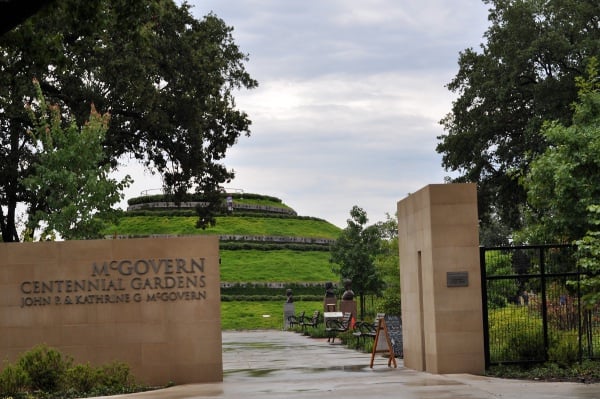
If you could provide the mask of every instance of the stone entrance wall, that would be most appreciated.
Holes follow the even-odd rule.
[[[398,202],[399,249],[400,263],[403,333],[404,363],[408,368],[435,373],[462,373],[483,374],[485,366],[483,343],[483,333],[481,287],[479,256],[477,203],[476,186],[472,184],[440,184],[427,186]]]
[[[39,344],[45,344],[73,357],[79,363],[104,364],[120,360],[130,365],[137,382],[149,384],[219,382],[223,377],[221,348],[219,242],[216,236],[25,243],[0,243],[0,352],[4,360],[13,361],[22,353]]]

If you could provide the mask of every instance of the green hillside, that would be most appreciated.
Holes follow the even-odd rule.
[[[166,234],[189,235],[197,234],[220,235],[250,235],[304,237],[316,238],[335,239],[339,233],[340,229],[332,224],[322,220],[305,218],[307,219],[261,216],[227,216],[217,217],[217,224],[204,230],[195,227],[197,216],[158,215],[154,217],[151,213],[141,216],[128,216],[121,219],[118,225],[107,228],[103,233],[109,235],[128,235],[141,236],[155,234]]]
[[[185,235],[206,234],[220,236],[221,306],[222,329],[240,329],[281,328],[283,323],[282,306],[287,288],[293,288],[296,310],[309,313],[322,307],[322,298],[325,281],[337,282],[340,278],[332,273],[329,258],[329,246],[338,236],[341,230],[336,226],[324,220],[308,216],[298,216],[296,211],[277,198],[258,194],[234,193],[224,195],[222,211],[217,217],[215,226],[202,230],[195,227],[197,218],[195,207],[201,206],[202,198],[192,194],[182,202],[176,203],[166,195],[146,196],[133,198],[128,201],[129,207],[117,225],[107,227],[103,233],[107,236],[118,238],[139,237],[154,235]],[[231,196],[233,209],[228,209],[226,196]]]
[[[282,250],[267,251],[257,250],[221,250],[221,280],[229,282],[279,282],[288,283],[337,281],[338,277],[331,272],[329,261],[329,252],[321,251],[304,251]]]
[[[107,227],[103,232],[106,236],[119,237],[141,237],[153,235],[185,235],[204,234],[220,236],[221,280],[225,285],[251,283],[258,284],[278,283],[314,286],[304,292],[320,295],[324,281],[337,281],[338,277],[332,273],[329,261],[329,246],[341,231],[338,227],[322,219],[297,215],[295,211],[277,198],[258,194],[227,194],[233,198],[233,209],[228,211],[225,196],[222,213],[217,218],[216,226],[203,229],[195,228],[197,217],[194,209],[203,199],[192,194],[181,203],[175,203],[166,195],[137,197],[129,200],[129,208],[117,225]],[[266,291],[273,293],[273,297],[283,295],[285,287],[278,285]],[[227,294],[228,287],[224,287],[221,294]]]

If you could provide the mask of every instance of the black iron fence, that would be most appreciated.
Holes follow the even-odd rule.
[[[577,264],[575,254],[576,248],[571,245],[539,245],[537,246],[481,247],[480,252],[482,287],[486,367],[495,364],[526,363],[552,361],[559,363],[568,363],[585,359],[600,359],[600,307],[586,308],[581,301],[582,291],[581,279],[582,273]]]

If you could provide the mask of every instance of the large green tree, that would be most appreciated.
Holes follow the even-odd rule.
[[[233,93],[240,88],[254,88],[257,84],[243,68],[247,58],[234,42],[231,28],[212,13],[198,21],[191,15],[188,4],[178,6],[171,0],[101,0],[90,2],[75,0],[56,0],[14,29],[0,37],[0,227],[4,241],[19,241],[15,220],[17,204],[23,203],[36,213],[37,198],[21,184],[32,172],[37,154],[26,131],[32,127],[23,105],[36,97],[30,81],[36,77],[49,101],[69,110],[77,125],[81,126],[87,118],[92,102],[100,113],[110,112],[111,120],[104,144],[108,155],[102,162],[115,165],[120,157],[128,154],[162,175],[165,190],[175,195],[175,201],[191,189],[204,193],[215,202],[221,198],[212,194],[235,175],[222,162],[227,151],[242,134],[249,135],[250,121],[246,113],[236,109]],[[199,227],[214,223],[214,217],[203,212]]]
[[[526,175],[533,158],[544,151],[547,144],[540,131],[543,121],[554,120],[566,125],[570,123],[573,112],[569,105],[576,99],[575,77],[583,74],[588,58],[600,52],[600,3],[596,0],[484,0],[490,7],[489,18],[491,25],[485,33],[485,43],[481,45],[481,50],[467,49],[460,53],[458,72],[447,88],[458,95],[449,114],[441,121],[446,133],[439,137],[437,151],[443,155],[442,163],[445,168],[460,173],[455,182],[478,182],[478,196],[481,221],[487,224],[491,219],[513,228],[520,228],[522,221],[521,206],[526,201],[525,189],[519,183],[519,179]]]
[[[572,123],[566,126],[556,121],[548,122],[544,125],[541,133],[548,144],[548,148],[532,162],[529,173],[523,180],[527,193],[526,221],[521,240],[535,243],[552,242],[572,242],[583,237],[593,226],[587,210],[590,206],[600,204],[600,77],[597,60],[592,58],[586,76],[576,79],[579,90],[578,100],[573,106],[574,111]]]
[[[360,314],[361,319],[364,318],[365,306],[365,295],[370,294],[379,294],[383,286],[383,281],[374,260],[381,251],[381,235],[382,229],[377,225],[365,226],[368,221],[366,211],[355,205],[350,212],[351,218],[347,220],[347,226],[340,234],[330,249],[330,261],[336,265],[332,267],[333,272],[340,275],[341,281],[351,280],[353,290],[359,295],[361,305]]]

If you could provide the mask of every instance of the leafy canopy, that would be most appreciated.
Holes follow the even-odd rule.
[[[583,270],[588,272],[578,283],[580,284],[584,293],[582,300],[585,305],[591,307],[600,303],[600,205],[590,205],[588,209],[591,223],[593,227],[581,240],[576,240],[578,260],[578,264]]]
[[[102,164],[105,154],[103,144],[109,121],[108,114],[101,115],[92,107],[89,119],[80,129],[73,120],[64,129],[61,122],[62,118],[60,108],[46,103],[38,83],[34,81],[37,93],[37,112],[29,107],[35,130],[28,132],[32,137],[32,145],[36,150],[37,155],[35,163],[31,165],[33,173],[23,181],[24,186],[38,202],[32,207],[27,224],[28,238],[32,238],[37,227],[43,226],[42,238],[47,239],[58,234],[65,239],[83,239],[100,237],[100,231],[104,226],[101,220],[116,215],[111,207],[122,199],[122,192],[130,183],[129,175],[120,181],[109,177],[111,170],[110,164]]]
[[[600,188],[598,184],[600,177],[600,161],[598,157],[600,150],[600,72],[597,59],[591,58],[586,77],[577,77],[577,86],[579,90],[579,101],[573,105],[574,112],[572,126],[564,126],[557,122],[546,123],[542,132],[549,144],[548,149],[534,160],[530,172],[525,179],[524,184],[527,189],[529,207],[525,213],[527,224],[522,234],[523,240],[576,242],[577,248],[578,264],[586,273],[576,284],[580,284],[584,293],[582,300],[585,305],[592,306],[600,302],[600,201]]]
[[[548,144],[548,148],[532,162],[530,170],[523,180],[523,185],[527,191],[527,200],[528,206],[525,210],[525,227],[520,236],[521,241],[540,243],[549,242],[571,242],[582,237],[592,226],[593,219],[588,218],[588,208],[592,205],[600,204],[600,159],[598,155],[600,151],[600,77],[597,60],[593,57],[589,64],[586,77],[577,77],[577,86],[579,90],[579,99],[572,107],[574,111],[572,122],[568,127],[556,121],[544,123],[541,133]]]
[[[540,131],[543,121],[551,120],[566,125],[571,122],[573,111],[569,105],[576,100],[575,77],[583,75],[589,58],[600,53],[600,3],[596,0],[483,0],[490,6],[489,15],[490,26],[485,33],[486,42],[481,45],[481,50],[467,49],[459,53],[459,70],[447,87],[458,95],[449,114],[441,121],[446,133],[439,137],[437,151],[442,154],[442,163],[445,168],[460,173],[457,182],[477,182],[480,218],[484,224],[493,219],[513,229],[521,227],[522,221],[521,207],[526,201],[525,189],[520,185],[520,179],[527,174],[532,160],[546,149],[548,143]]]
[[[380,274],[384,287],[381,298],[378,301],[377,311],[387,314],[396,315],[401,315],[401,293],[400,280],[399,257],[398,232],[398,221],[396,215],[393,217],[386,213],[386,220],[375,224],[379,228],[382,239],[381,242],[381,250],[375,258],[374,262]]]
[[[365,226],[368,221],[366,212],[358,206],[353,206],[350,212],[351,218],[347,220],[347,226],[340,234],[330,249],[330,262],[335,264],[332,268],[333,272],[341,276],[341,281],[350,280],[354,291],[361,297],[361,319],[364,314],[364,296],[368,294],[378,294],[383,287],[383,282],[374,261],[381,250],[381,230],[378,225]]]
[[[36,172],[32,167],[39,156],[30,136],[23,133],[34,129],[23,105],[37,98],[30,81],[36,78],[49,101],[69,111],[70,117],[81,127],[88,118],[91,104],[101,113],[110,113],[111,119],[103,144],[107,151],[103,162],[116,166],[121,156],[140,160],[152,171],[162,175],[164,190],[179,197],[191,189],[205,194],[209,201],[221,200],[212,194],[234,177],[234,170],[228,170],[222,162],[228,150],[242,134],[249,135],[250,121],[247,114],[237,109],[233,95],[236,90],[258,86],[244,69],[247,58],[233,41],[232,29],[212,13],[199,20],[191,16],[189,4],[177,5],[171,0],[101,0],[90,2],[75,0],[61,0],[53,2],[13,30],[0,37],[0,227],[4,241],[19,241],[15,220],[17,204],[25,204],[31,213],[49,211],[22,182]],[[215,222],[209,209],[199,220],[200,228]]]

